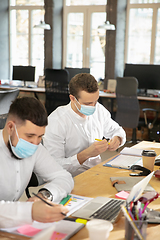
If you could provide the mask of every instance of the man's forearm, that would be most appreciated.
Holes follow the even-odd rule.
[[[90,156],[89,157],[89,153],[88,149],[86,149],[81,152],[77,154],[77,158],[80,164],[83,164]]]

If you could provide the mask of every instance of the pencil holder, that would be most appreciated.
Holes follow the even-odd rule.
[[[142,220],[137,220],[133,221],[129,220],[126,218],[125,219],[125,239],[128,240],[145,240],[147,235],[147,222]]]

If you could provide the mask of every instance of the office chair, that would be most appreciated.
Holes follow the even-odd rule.
[[[17,88],[9,90],[4,90],[0,91],[0,129],[3,129],[4,128],[8,113],[10,106],[13,100],[17,97],[19,93],[19,89]]]
[[[26,195],[29,199],[31,196],[29,192],[29,187],[37,187],[39,184],[36,174],[33,172],[30,180],[25,190]]]
[[[144,116],[144,125],[147,127],[148,131],[148,140],[153,141],[160,142],[160,125],[158,119],[159,111],[155,109],[151,108],[144,108],[142,109]],[[150,117],[148,116],[151,115]]]
[[[47,68],[46,70],[45,68],[45,86],[46,100],[45,105],[48,115],[59,106],[68,104],[70,102],[69,95],[68,85],[69,81],[69,75],[67,70],[63,69],[51,69]]]
[[[90,68],[77,68],[65,67],[65,68],[69,73],[69,82],[72,78],[73,77],[77,74],[80,73],[90,73]]]
[[[116,114],[115,121],[119,123],[122,127],[131,128],[133,129],[132,136],[132,142],[135,143],[136,143],[136,128],[138,127],[140,111],[139,104],[139,102],[137,98],[138,80],[136,78],[132,77],[117,77],[116,95],[117,105],[117,110]]]

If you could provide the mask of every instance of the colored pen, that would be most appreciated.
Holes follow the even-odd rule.
[[[69,205],[68,204],[72,199],[71,197],[64,205],[65,206]]]
[[[102,141],[102,139],[94,139],[97,141]],[[110,142],[107,143],[110,144]]]
[[[60,204],[65,205],[71,197],[71,195],[67,195],[67,197],[63,198],[60,203]]]
[[[48,202],[42,198],[38,195],[34,193],[32,193],[32,194],[41,200],[48,205],[54,207],[54,205]],[[66,216],[66,214],[62,212],[60,213],[65,216]]]
[[[139,230],[133,221],[126,208],[124,208],[126,207],[122,205],[121,208],[124,214],[124,215],[130,223],[134,230],[140,240],[144,240],[144,239]]]
[[[143,210],[142,211],[143,214],[145,210],[149,203],[148,201],[144,206]]]

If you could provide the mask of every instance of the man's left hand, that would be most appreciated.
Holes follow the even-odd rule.
[[[110,139],[108,143],[109,143],[108,148],[109,151],[115,151],[121,144],[121,138],[118,136],[113,137],[112,139]]]

